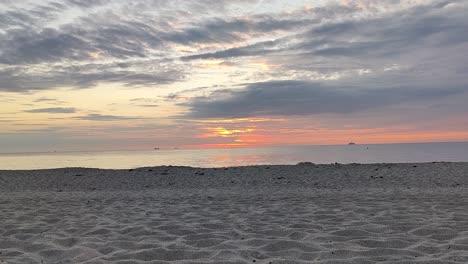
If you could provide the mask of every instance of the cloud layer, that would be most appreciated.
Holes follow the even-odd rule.
[[[228,90],[213,93],[205,97],[198,97],[185,104],[190,109],[188,117],[197,118],[235,118],[244,117],[267,116],[312,115],[329,113],[344,114],[365,111],[369,109],[404,103],[437,99],[462,93],[466,91],[467,87],[409,87],[405,86],[395,87],[374,87],[374,89],[350,87],[302,81],[271,81],[246,85],[244,89]]]
[[[23,112],[32,113],[75,113],[77,110],[74,108],[66,108],[56,107],[54,108],[43,108],[26,110]]]
[[[265,1],[235,0],[210,1],[158,0],[117,1],[103,0],[19,0],[0,2],[0,119],[5,139],[12,135],[20,141],[22,133],[40,135],[44,142],[68,139],[78,145],[79,138],[95,137],[93,143],[113,131],[124,141],[130,138],[142,143],[156,128],[159,142],[171,137],[171,142],[189,145],[232,144],[236,142],[260,142],[262,137],[272,140],[285,133],[297,136],[296,142],[317,131],[335,132],[346,127],[358,127],[375,131],[396,130],[422,134],[427,130],[436,130],[433,124],[442,124],[450,132],[467,130],[466,122],[468,94],[467,62],[468,54],[468,0],[360,0],[338,1],[277,0]],[[83,124],[93,124],[93,133],[83,128]],[[141,132],[138,140],[133,137],[132,128]],[[229,135],[230,131],[249,131]],[[118,121],[128,126],[115,127]],[[166,134],[161,128],[169,128]]]
[[[416,67],[423,63],[437,63],[440,56],[450,57],[453,68],[464,67],[460,58],[467,54],[467,37],[464,33],[468,25],[466,17],[466,1],[447,0],[443,1],[429,1],[402,8],[403,4],[392,1],[383,1],[379,4],[362,1],[350,2],[346,5],[329,4],[311,9],[272,13],[264,12],[232,16],[232,8],[257,6],[254,1],[233,1],[229,3],[221,1],[215,5],[205,2],[172,4],[167,1],[137,1],[134,5],[126,2],[92,1],[45,1],[41,4],[29,5],[7,5],[0,13],[0,90],[18,92],[64,87],[92,87],[99,83],[120,83],[131,86],[168,84],[189,79],[191,67],[186,61],[209,59],[239,59],[243,57],[253,57],[279,64],[282,69],[299,71],[302,79],[314,74],[343,73],[353,68],[364,67],[373,69],[383,64],[393,63]],[[442,62],[433,69],[443,68],[447,62]],[[61,13],[68,13],[74,19],[68,19]],[[207,16],[193,16],[197,11]]]

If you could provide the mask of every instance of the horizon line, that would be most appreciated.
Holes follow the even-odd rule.
[[[268,145],[246,146],[215,147],[209,148],[205,147],[195,148],[197,147],[185,148],[181,147],[165,148],[160,148],[156,149],[152,148],[146,149],[130,149],[88,150],[73,150],[53,151],[55,150],[47,151],[36,151],[14,152],[0,152],[0,155],[30,154],[42,154],[65,153],[70,153],[89,152],[93,153],[104,152],[125,152],[148,151],[166,151],[189,150],[201,150],[224,149],[237,149],[258,148],[281,147],[292,147],[333,146],[349,146],[349,143],[344,143],[342,144],[302,144],[280,145]],[[353,142],[356,144],[354,146],[387,145],[408,144],[433,144],[456,143],[468,143],[468,141],[427,141],[425,142],[401,142],[379,143],[363,143]]]

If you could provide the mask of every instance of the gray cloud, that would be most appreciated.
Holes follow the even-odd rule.
[[[55,102],[59,99],[52,98],[43,97],[39,98],[33,101],[36,102]]]
[[[100,6],[107,4],[111,1],[108,0],[66,0],[67,3],[83,8],[89,8],[93,7]]]
[[[214,59],[238,57],[253,56],[266,55],[266,54],[280,51],[280,49],[274,48],[278,45],[278,41],[265,41],[267,42],[262,42],[246,46],[236,48],[232,48],[216,52],[199,54],[195,55],[185,56],[180,59],[184,60],[207,59]]]
[[[214,43],[231,42],[247,38],[247,34],[263,34],[277,30],[285,30],[310,24],[310,19],[280,19],[270,16],[256,16],[249,19],[229,19],[218,18],[207,21],[178,30],[173,28],[169,24],[161,22],[161,27],[158,27],[159,22],[149,20],[145,21],[124,19],[117,14],[108,14],[103,16],[82,18],[71,24],[62,25],[58,28],[46,27],[38,28],[29,26],[43,15],[50,15],[53,10],[57,12],[67,8],[62,5],[58,8],[52,4],[48,6],[38,6],[34,12],[30,10],[18,10],[8,12],[8,17],[3,19],[5,24],[20,25],[21,29],[10,29],[0,36],[2,56],[0,63],[11,65],[59,61],[66,60],[79,61],[92,59],[92,52],[101,52],[106,56],[123,59],[128,58],[145,58],[150,56],[152,50],[164,48],[165,43],[174,43],[186,45],[197,43]],[[106,1],[83,1],[69,0],[69,3],[83,7],[103,4]],[[25,20],[30,23],[24,24],[18,22]],[[34,18],[29,18],[33,12],[35,14]]]
[[[35,103],[44,103],[58,105],[67,103],[63,101],[55,98],[41,97],[33,101]]]
[[[155,108],[161,106],[157,103],[159,103],[160,99],[148,98],[134,98],[129,100],[130,104],[136,106],[150,108]]]
[[[102,0],[87,1],[67,0],[63,2],[52,2],[20,8],[11,8],[0,14],[0,55],[0,64],[10,65],[0,68],[0,90],[21,92],[67,86],[82,88],[93,86],[100,82],[123,83],[130,86],[166,84],[183,80],[187,73],[171,58],[180,55],[171,49],[171,44],[189,45],[236,42],[264,36],[274,40],[264,40],[238,47],[231,47],[221,50],[208,49],[204,52],[179,57],[183,60],[218,58],[234,58],[253,56],[274,60],[276,55],[281,54],[281,64],[283,68],[322,71],[325,64],[342,65],[349,68],[352,63],[346,58],[341,58],[338,64],[335,60],[340,57],[359,58],[365,56],[372,65],[381,64],[381,57],[418,53],[430,54],[432,50],[467,42],[465,31],[467,24],[463,11],[447,7],[448,3],[458,1],[437,1],[402,12],[394,12],[381,16],[375,16],[368,19],[354,19],[351,15],[338,24],[331,19],[338,15],[358,13],[360,9],[333,5],[318,8],[312,12],[296,12],[292,14],[269,14],[241,17],[224,17],[220,16],[194,20],[184,19],[179,12],[196,11],[203,12],[214,3],[209,2],[185,3],[179,8],[167,1],[158,2],[142,1],[134,5],[118,4]],[[105,7],[106,12],[97,12],[92,16],[82,15],[71,21],[53,26],[49,26],[60,14],[74,7],[87,8],[96,6]],[[166,19],[166,15],[146,16],[139,15],[155,4],[173,15]],[[287,37],[277,38],[276,31],[290,32]],[[117,61],[112,67],[102,62],[110,59]],[[221,9],[233,3],[221,2],[217,8]],[[167,21],[178,22],[183,27],[175,27]],[[61,67],[54,66],[50,63],[61,63]],[[311,62],[320,63],[321,67],[314,66]]]
[[[248,20],[246,19],[239,19],[227,20],[218,18],[196,27],[190,28],[180,32],[168,33],[163,36],[164,40],[186,45],[194,43],[211,43],[234,42],[245,38],[249,34],[263,34],[274,31],[281,30],[286,30],[294,28],[298,28],[318,22],[317,20],[305,19],[281,19],[271,16],[255,16]]]
[[[143,103],[155,103],[159,102],[159,99],[149,98],[135,98],[128,100],[132,103],[136,102]]]
[[[24,110],[24,112],[33,113],[54,113],[52,114],[58,113],[56,114],[63,113],[76,113],[78,109],[74,108],[69,108],[55,107],[53,108],[40,108],[36,109]]]
[[[99,71],[99,65],[95,65],[87,67],[76,67],[72,66],[56,68],[52,68],[50,72],[46,73],[30,73],[27,68],[18,67],[8,68],[0,71],[0,91],[19,92],[25,92],[37,90],[45,90],[60,87],[88,88],[100,83],[120,83],[129,86],[156,85],[172,83],[184,79],[184,72],[180,69],[163,69],[144,72],[122,69],[117,66],[111,66],[104,64]]]
[[[461,34],[467,27],[468,23],[463,10],[447,9],[437,3],[428,6],[416,7],[410,10],[390,14],[383,17],[361,20],[353,20],[337,23],[328,23],[314,28],[302,36],[306,40],[297,47],[299,48],[312,51],[313,55],[330,56],[345,56],[360,57],[364,55],[378,55],[393,56],[400,53],[414,52],[414,49],[444,48],[444,45],[455,45],[468,41],[466,34]]]
[[[323,19],[321,24],[309,23],[309,30],[300,34],[294,30],[289,36],[269,42],[264,42],[181,57],[182,60],[206,59],[219,58],[224,59],[252,56],[267,60],[280,65],[279,72],[272,71],[268,74],[273,76],[287,70],[299,70],[305,75],[309,72],[325,73],[345,71],[366,68],[374,69],[388,63],[399,64],[409,64],[415,67],[419,64],[433,64],[435,72],[447,73],[447,61],[440,62],[444,57],[451,56],[451,67],[455,72],[461,71],[467,65],[455,57],[468,55],[467,43],[468,39],[467,35],[463,33],[468,27],[468,21],[466,17],[466,6],[456,6],[450,5],[464,2],[454,0],[452,1],[430,1],[425,4],[410,8],[403,11],[387,12],[381,15],[357,19],[349,16],[337,23],[335,20]],[[336,6],[329,6],[324,8],[318,8],[313,14],[319,17],[331,10],[342,10]],[[352,13],[357,12],[355,7],[351,9]],[[392,4],[390,0],[387,4]],[[301,19],[309,18],[306,16]]]
[[[407,87],[403,86],[395,87],[375,87],[374,89],[360,88],[349,86],[341,86],[305,81],[272,81],[266,82],[249,84],[243,89],[217,91],[206,97],[196,97],[186,103],[180,104],[189,108],[189,112],[185,117],[194,118],[227,118],[261,116],[274,116],[307,115],[330,113],[343,114],[365,111],[369,109],[416,101],[435,99],[458,94],[467,90],[465,86],[457,87]]]
[[[6,30],[14,28],[31,29],[31,28],[38,29],[45,23],[57,18],[62,11],[66,9],[66,5],[61,4],[56,2],[49,2],[44,5],[31,5],[20,7],[14,7],[14,3],[7,4],[5,9],[0,9],[0,32]],[[15,4],[20,3],[19,1],[15,1]],[[10,4],[12,6],[8,8]]]
[[[160,106],[161,105],[153,104],[139,104],[135,106],[150,108],[155,108]]]
[[[137,117],[119,116],[113,115],[93,114],[87,114],[89,115],[79,116],[73,117],[73,119],[81,120],[94,121],[115,121],[132,120],[141,119],[143,118]]]
[[[100,52],[105,56],[124,59],[131,57],[148,57],[147,46],[157,48],[161,42],[158,37],[158,32],[153,28],[141,23],[134,21],[120,21],[120,23],[110,24],[103,25],[97,21],[87,21],[82,25],[78,24],[66,25],[59,29],[47,28],[43,28],[39,30],[24,29],[18,30],[8,30],[5,35],[0,35],[2,55],[0,63],[11,65],[17,65],[33,63],[52,62],[68,60],[75,61],[93,60],[92,54]]]
[[[191,45],[195,43],[214,43],[229,42],[247,38],[249,34],[263,34],[277,30],[284,30],[305,25],[309,20],[279,19],[269,15],[257,16],[246,19],[217,18],[191,23],[177,30],[163,20],[154,20],[150,17],[140,17],[137,8],[140,4],[132,6],[129,10],[115,10],[97,13],[92,16],[80,16],[70,22],[49,26],[62,13],[74,6],[82,8],[104,5],[109,1],[90,1],[68,0],[64,3],[46,2],[41,5],[32,5],[21,8],[11,8],[0,14],[0,87],[0,91],[24,92],[62,87],[91,87],[100,82],[122,83],[129,86],[166,84],[183,80],[186,73],[180,64],[169,58],[175,55],[170,47],[172,43]],[[111,59],[117,62],[110,68],[107,61]],[[118,14],[124,11],[132,11],[126,17]],[[130,8],[123,4],[119,8]],[[214,5],[207,2],[203,5]]]
[[[58,61],[63,59],[80,60],[89,58],[89,52],[93,51],[92,47],[87,47],[85,42],[81,39],[70,34],[64,33],[54,29],[46,28],[39,32],[20,30],[12,30],[8,32],[6,37],[1,38],[3,45],[1,45],[2,55],[0,59],[0,64],[6,64],[10,65],[34,63],[38,63],[46,61]]]

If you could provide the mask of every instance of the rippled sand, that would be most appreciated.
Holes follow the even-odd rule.
[[[84,169],[66,169],[35,172],[0,171],[0,263],[259,263],[468,263],[468,172],[466,163],[440,163],[436,164],[353,165],[254,167],[219,169],[202,169],[169,167],[147,168],[129,171],[108,171]],[[390,171],[398,171],[394,178],[405,176],[411,188],[392,180]],[[360,178],[362,183],[359,188],[349,183],[357,183]],[[348,175],[346,180],[338,181],[343,175]],[[198,181],[188,185],[196,176]]]

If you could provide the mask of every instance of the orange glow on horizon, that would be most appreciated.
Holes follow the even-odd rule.
[[[322,129],[311,130],[303,129],[294,129],[271,131],[267,129],[236,129],[230,130],[222,128],[214,128],[214,133],[206,134],[204,138],[215,138],[232,139],[232,142],[194,145],[186,146],[190,148],[224,148],[247,147],[298,145],[342,145],[351,142],[355,142],[358,144],[381,144],[404,143],[443,142],[451,142],[468,141],[468,131],[451,131],[447,132],[435,131],[422,132],[414,131],[408,131],[407,128],[397,128],[389,129],[383,128],[361,129],[344,129],[340,130]],[[288,135],[285,139],[284,134]]]
[[[197,136],[200,138],[220,137],[226,137],[237,134],[248,133],[252,133],[256,131],[257,130],[253,128],[239,129],[227,129],[223,127],[208,127],[204,129],[207,130],[211,133],[204,134]]]

